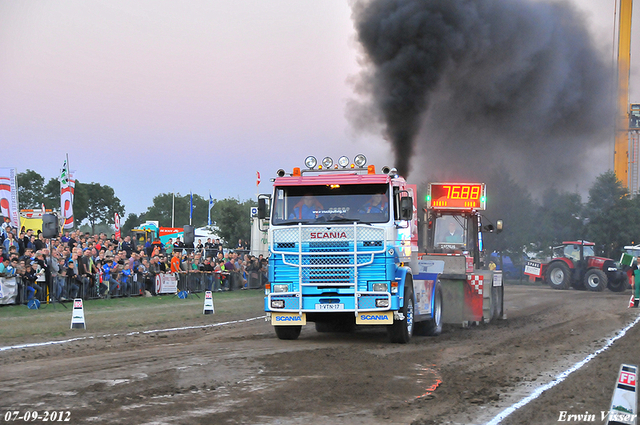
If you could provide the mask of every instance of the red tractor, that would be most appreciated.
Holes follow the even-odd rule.
[[[619,270],[612,259],[594,256],[594,242],[578,241],[564,241],[561,246],[554,248],[554,257],[549,263],[542,266],[542,273],[545,282],[555,289],[567,289],[571,287],[582,290],[603,291],[606,286],[613,292],[622,292],[628,288],[628,279],[627,274]]]

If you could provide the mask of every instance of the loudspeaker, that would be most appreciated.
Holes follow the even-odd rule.
[[[42,219],[42,233],[44,238],[48,239],[53,238],[57,238],[59,234],[58,231],[58,219],[56,215],[52,214],[43,214]]]
[[[194,227],[190,225],[184,225],[184,242],[185,246],[189,247],[193,247],[194,243],[195,236],[194,231]]]

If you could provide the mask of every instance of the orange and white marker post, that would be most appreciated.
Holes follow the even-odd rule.
[[[71,329],[81,328],[86,329],[86,327],[83,306],[83,300],[79,298],[75,298],[73,304],[71,324],[70,330]]]
[[[212,291],[206,291],[205,294],[203,313],[204,314],[215,314],[213,302]]]

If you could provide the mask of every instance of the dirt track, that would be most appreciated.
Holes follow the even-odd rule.
[[[614,333],[635,319],[639,310],[627,309],[629,292],[621,294],[550,290],[544,286],[506,286],[507,321],[465,329],[455,326],[446,327],[442,335],[434,338],[415,337],[409,345],[389,344],[383,328],[362,329],[352,334],[319,334],[308,324],[297,341],[279,341],[269,324],[260,319],[216,327],[173,332],[102,337],[58,345],[0,352],[0,416],[8,410],[70,411],[70,423],[209,424],[399,424],[486,423],[503,410],[604,344]],[[556,423],[562,410],[572,414],[595,413],[600,424],[600,411],[607,410],[620,363],[640,364],[640,324],[584,368],[504,420],[504,424],[537,424]]]

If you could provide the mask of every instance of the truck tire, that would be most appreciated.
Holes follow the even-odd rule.
[[[607,286],[612,292],[623,292],[627,290],[629,286],[629,280],[627,275],[625,274],[624,278],[616,281],[610,280]]]
[[[569,288],[570,284],[570,269],[565,263],[561,262],[556,262],[549,265],[546,273],[545,280],[550,286],[551,288],[565,290]]]
[[[282,340],[295,340],[300,336],[302,326],[274,326],[277,337]]]
[[[608,283],[608,279],[606,275],[602,270],[596,269],[591,269],[586,272],[584,279],[585,287],[591,291],[600,292],[604,290]]]
[[[391,342],[404,344],[409,342],[413,334],[414,318],[413,282],[411,277],[408,274],[405,282],[404,299],[404,304],[400,311],[403,315],[403,320],[394,320],[394,323],[388,327],[388,334]]]
[[[440,284],[436,284],[433,317],[430,321],[415,322],[414,334],[422,336],[436,336],[441,334],[442,330],[442,290]]]

